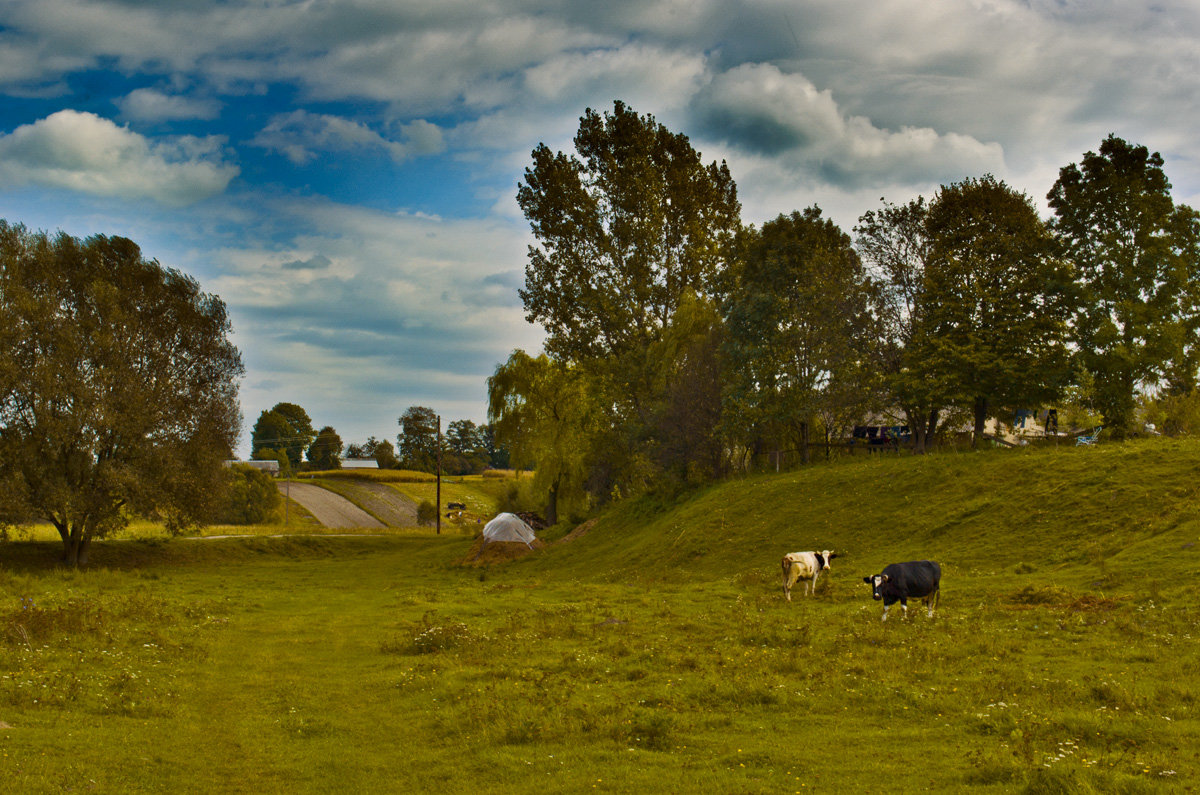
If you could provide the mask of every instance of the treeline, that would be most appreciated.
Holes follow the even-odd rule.
[[[253,429],[251,439],[252,459],[278,461],[282,472],[339,469],[344,459],[372,459],[382,469],[403,469],[433,473],[438,465],[438,416],[432,408],[419,406],[409,407],[398,419],[400,430],[396,443],[371,436],[363,443],[352,443],[344,447],[341,437],[331,425],[316,430],[307,412],[297,404],[282,402],[261,413]],[[443,429],[441,452],[441,471],[451,475],[476,474],[488,468],[505,468],[508,464],[508,452],[497,446],[490,425],[478,425],[469,420],[454,420]]]
[[[1101,424],[1116,438],[1136,431],[1147,419],[1176,432],[1196,425],[1200,314],[1200,215],[1172,200],[1161,156],[1112,135],[1061,171],[1047,197],[1054,217],[1042,219],[1029,196],[989,174],[943,186],[931,197],[883,203],[860,218],[851,235],[812,207],[744,228],[734,182],[725,163],[704,164],[686,138],[616,102],[612,113],[585,111],[572,155],[537,147],[516,196],[534,234],[521,295],[528,319],[547,331],[544,355],[514,351],[489,380],[489,420],[517,466],[537,463],[535,485],[547,495],[546,517],[554,522],[560,500],[574,510],[664,485],[699,482],[769,462],[774,451],[793,450],[804,463],[870,417],[890,417],[912,429],[914,451],[927,451],[943,431],[969,425],[978,444],[987,420],[1031,408],[1058,407],[1060,416]]]

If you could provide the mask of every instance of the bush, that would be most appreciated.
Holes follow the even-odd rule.
[[[272,523],[280,521],[279,510],[282,500],[274,480],[268,473],[247,464],[234,464],[228,468],[226,494],[218,507],[214,518],[216,523],[239,525]]]
[[[424,500],[418,504],[417,517],[418,524],[424,526],[433,524],[437,521],[438,508],[432,503],[427,500]]]
[[[1151,404],[1146,413],[1147,419],[1155,424],[1160,432],[1168,436],[1192,436],[1200,434],[1200,391],[1194,391],[1186,394],[1167,395]]]

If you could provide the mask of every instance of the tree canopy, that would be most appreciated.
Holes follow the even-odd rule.
[[[433,409],[422,406],[410,406],[397,421],[402,430],[398,436],[398,459],[401,467],[418,471],[434,472],[437,466],[438,454],[438,416]]]
[[[1197,295],[1200,264],[1197,253],[1200,231],[1195,210],[1174,204],[1161,155],[1110,134],[1096,152],[1086,152],[1081,163],[1063,167],[1047,199],[1055,214],[1053,229],[1066,254],[1077,268],[1082,296],[1072,323],[1072,340],[1094,384],[1092,397],[1107,426],[1120,435],[1131,426],[1138,389],[1167,379],[1179,392],[1194,389],[1196,375]]]
[[[316,438],[317,434],[306,411],[297,404],[286,402],[279,402],[271,409],[261,413],[253,429],[251,443],[252,457],[256,458],[264,456],[263,451],[271,451],[267,458],[274,458],[274,452],[285,452],[292,470],[299,467],[306,450]]]
[[[848,236],[815,207],[780,217],[744,234],[736,279],[727,307],[729,357],[734,363],[729,396],[753,431],[770,439],[775,451],[785,447],[799,450],[803,461],[808,461],[811,431],[818,413],[839,408],[850,394],[860,396],[851,403],[860,415],[869,408],[870,396],[863,379],[864,366],[879,335],[875,320],[876,290]]]
[[[643,350],[669,321],[686,290],[707,295],[741,222],[735,184],[725,163],[704,165],[686,135],[670,132],[650,115],[640,116],[618,100],[611,114],[586,109],[574,141],[577,157],[538,145],[516,196],[539,245],[530,247],[524,288],[520,291],[529,321],[541,324],[548,332],[547,352],[558,358],[579,361]]]
[[[223,301],[202,291],[194,278],[145,258],[136,244],[126,238],[98,236],[80,240],[61,233],[54,238],[0,221],[0,392],[0,487],[7,496],[0,508],[11,519],[49,519],[61,535],[67,564],[85,564],[91,541],[125,525],[131,515],[158,516],[174,531],[203,519],[213,507],[223,481],[222,462],[230,457],[239,432],[238,380],[244,372],[239,353],[228,338],[232,330]]]
[[[336,469],[341,467],[343,442],[340,437],[332,426],[325,426],[320,429],[311,445],[307,449],[306,455],[309,462],[316,468],[321,470]]]
[[[910,344],[915,348],[914,366],[944,386],[949,395],[974,411],[974,442],[979,443],[987,417],[999,406],[1016,409],[1055,401],[1069,374],[1069,354],[1066,343],[1067,322],[1074,306],[1071,269],[1055,253],[1051,236],[1028,197],[988,175],[942,187],[933,201],[925,221],[929,245],[917,332]]]

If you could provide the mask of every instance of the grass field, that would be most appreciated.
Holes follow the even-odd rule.
[[[1194,598],[1200,555],[1200,444],[1146,442],[1127,445],[871,459],[721,484],[673,504],[643,500],[620,505],[583,537],[505,565],[463,568],[469,536],[286,537],[205,540],[148,538],[96,544],[88,572],[55,569],[55,544],[23,540],[0,547],[0,723],[0,791],[449,792],[1187,792],[1200,790],[1200,607]],[[942,605],[932,620],[916,609],[883,622],[861,579],[892,560],[939,559],[944,570]],[[827,547],[841,553],[814,597],[783,601],[777,570],[782,552]]]

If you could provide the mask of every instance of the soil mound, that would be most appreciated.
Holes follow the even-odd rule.
[[[462,566],[481,567],[506,562],[521,558],[545,548],[546,544],[539,539],[535,539],[530,546],[520,542],[511,542],[489,541],[479,534],[461,562]]]

